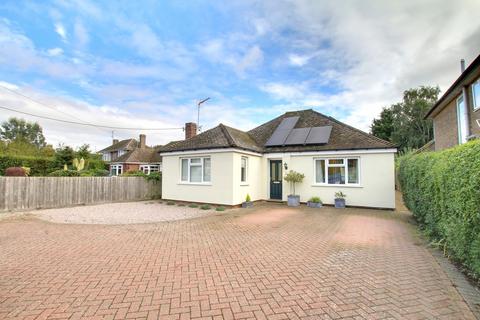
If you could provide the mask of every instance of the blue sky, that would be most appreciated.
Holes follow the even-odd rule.
[[[0,87],[0,104],[20,110],[70,120],[78,120],[117,126],[154,127],[181,127],[184,122],[196,120],[195,101],[205,97],[212,98],[202,109],[201,122],[205,130],[221,122],[242,129],[249,129],[289,110],[312,108],[365,130],[383,107],[399,100],[404,89],[421,85],[439,85],[444,90],[458,75],[460,57],[470,61],[480,52],[480,24],[475,13],[480,10],[478,2],[465,0],[462,6],[448,1],[394,2],[372,1],[331,1],[233,1],[223,2],[195,1],[105,1],[99,2],[58,0],[38,2],[6,0],[0,6],[0,84],[49,105],[39,105]],[[95,148],[101,148],[110,142],[111,131],[61,124],[52,121],[29,118],[40,122],[50,143],[90,144]],[[161,132],[147,132],[149,144],[160,144],[183,137],[181,130]],[[114,134],[121,139],[136,136],[142,131],[118,131]],[[16,114],[1,111],[0,121]]]

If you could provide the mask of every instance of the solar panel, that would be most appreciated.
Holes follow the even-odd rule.
[[[276,146],[283,145],[289,134],[292,130],[296,124],[299,118],[297,115],[296,117],[292,117],[284,118],[280,124],[278,126],[272,135],[268,140],[265,145],[266,146]]]
[[[332,128],[332,126],[325,126],[321,127],[312,127],[308,136],[306,140],[305,144],[324,144],[328,143],[330,136]]]
[[[288,136],[284,144],[287,145],[301,145],[305,144],[307,138],[312,128],[308,127],[309,128],[301,128],[293,129]]]

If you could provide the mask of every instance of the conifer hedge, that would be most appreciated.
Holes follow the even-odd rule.
[[[461,262],[477,279],[480,275],[480,139],[444,151],[415,154],[409,154],[399,158],[399,178],[405,204],[421,227],[430,238],[441,244],[448,254],[457,261]]]

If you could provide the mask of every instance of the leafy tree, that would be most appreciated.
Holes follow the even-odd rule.
[[[384,140],[391,141],[393,130],[393,113],[392,109],[384,107],[378,119],[374,119],[371,128],[371,133],[375,136]]]
[[[11,118],[7,121],[3,122],[0,128],[0,138],[9,141],[24,141],[30,143],[34,145],[38,148],[45,147],[45,138],[41,127],[38,123],[34,123],[28,122],[23,119]]]
[[[372,134],[378,137],[392,142],[397,145],[400,151],[410,149],[417,149],[433,139],[433,125],[431,119],[424,119],[424,115],[434,104],[437,101],[440,91],[439,87],[422,86],[418,88],[413,88],[405,91],[401,102],[392,105],[388,108],[385,108],[382,112],[379,119],[374,119],[372,126]],[[391,120],[391,127],[390,138],[388,138],[389,126]]]
[[[63,145],[59,145],[55,152],[55,158],[56,166],[58,167],[62,167],[66,164],[71,164],[73,160],[75,157],[75,152],[71,147]]]
[[[91,154],[90,148],[89,144],[84,144],[78,148],[76,152],[76,157],[80,159],[80,158],[89,159]]]

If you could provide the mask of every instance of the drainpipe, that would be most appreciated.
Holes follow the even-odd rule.
[[[462,89],[463,100],[465,105],[465,112],[464,117],[466,121],[466,135],[467,141],[469,140],[470,136],[470,122],[469,115],[470,105],[467,92],[467,88],[465,85]]]

